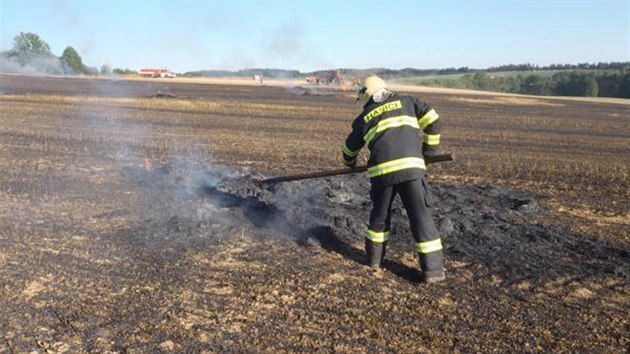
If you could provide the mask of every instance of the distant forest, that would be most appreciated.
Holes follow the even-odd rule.
[[[455,88],[463,88],[490,91],[540,95],[608,97],[630,98],[630,63],[597,63],[599,64],[557,65],[539,67],[528,65],[509,65],[481,70],[463,71],[453,72],[454,69],[447,69],[432,75],[406,77],[392,76],[397,82],[409,84]]]

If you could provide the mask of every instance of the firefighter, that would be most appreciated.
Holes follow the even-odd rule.
[[[385,256],[387,244],[390,236],[391,208],[395,196],[399,195],[406,210],[414,240],[414,250],[418,253],[424,281],[430,283],[445,280],[441,240],[432,217],[430,192],[426,178],[424,156],[436,154],[440,138],[440,122],[438,113],[428,105],[414,97],[395,93],[388,89],[384,81],[377,76],[373,75],[366,78],[359,90],[358,100],[364,103],[362,113],[352,122],[352,131],[348,136],[342,149],[345,166],[354,167],[360,150],[365,145],[369,147],[368,173],[371,184],[370,194],[372,205],[368,227],[365,237],[365,246],[369,264],[373,268],[379,269]],[[418,137],[422,130],[422,138]]]

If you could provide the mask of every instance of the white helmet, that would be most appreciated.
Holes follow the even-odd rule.
[[[364,85],[366,89],[366,95],[371,96],[376,92],[381,89],[385,89],[387,88],[385,82],[379,77],[375,75],[371,75],[365,79]]]
[[[376,75],[371,75],[365,79],[363,85],[360,86],[359,89],[357,100],[363,103],[367,102],[372,95],[378,91],[382,89],[387,89],[385,82],[381,78]]]

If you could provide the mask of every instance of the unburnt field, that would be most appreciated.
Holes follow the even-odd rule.
[[[351,93],[327,88],[302,87],[276,82],[269,86],[129,80],[101,80],[0,75],[0,352],[306,352],[626,352],[629,344],[630,272],[630,123],[629,104],[437,91],[415,94],[435,107],[443,119],[442,150],[453,152],[457,161],[429,166],[436,222],[444,240],[448,281],[431,285],[421,284],[403,209],[394,204],[393,237],[383,272],[373,272],[363,265],[363,233],[370,208],[367,176],[354,175],[262,186],[252,183],[255,178],[340,167],[340,149],[353,117],[360,113]]]

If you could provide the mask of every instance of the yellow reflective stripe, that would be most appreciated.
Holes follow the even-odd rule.
[[[431,109],[431,110],[421,117],[418,121],[419,125],[423,128],[424,128],[436,121],[439,117],[438,113],[433,109]]]
[[[343,152],[347,155],[351,157],[357,156],[359,153],[359,151],[353,151],[349,149],[346,145],[345,143],[342,148]]]
[[[402,108],[402,105],[400,100],[392,102],[386,103],[378,107],[377,107],[371,111],[366,115],[365,115],[363,119],[366,124],[368,122],[375,117],[380,115],[385,112],[391,111]]]
[[[405,125],[410,126],[419,130],[419,126],[417,121],[414,117],[402,115],[403,116],[398,116],[384,119],[378,122],[378,124],[369,130],[363,138],[368,145],[372,139],[379,133],[390,128],[399,127]]]
[[[368,168],[368,174],[370,178],[405,169],[410,168],[417,168],[426,169],[424,161],[422,158],[412,157],[408,157],[390,161]]]
[[[415,243],[414,246],[415,251],[419,253],[424,254],[442,250],[442,246],[441,239],[440,238],[431,241]]]
[[[389,231],[385,232],[377,232],[367,229],[366,238],[373,242],[378,243],[382,243],[389,240]]]
[[[438,145],[440,142],[440,134],[431,134],[423,133],[424,138],[423,141],[425,143],[428,145]]]

